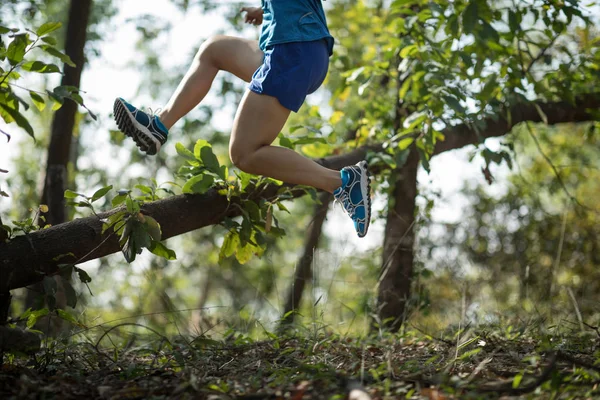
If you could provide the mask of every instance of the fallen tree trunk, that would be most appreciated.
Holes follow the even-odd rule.
[[[43,279],[45,274],[53,274],[57,272],[58,264],[82,262],[109,255],[120,250],[117,237],[109,233],[101,234],[102,222],[98,217],[93,216],[75,220],[26,235],[17,237],[5,243],[0,243],[0,293],[29,285]],[[594,120],[589,110],[600,108],[600,93],[582,96],[573,104],[566,102],[545,103],[516,105],[510,109],[512,124],[503,118],[490,118],[484,122],[488,129],[479,133],[465,124],[443,130],[446,140],[436,146],[434,154],[481,142],[485,138],[502,136],[509,132],[515,124],[526,121],[541,122],[545,119],[548,124]],[[142,209],[145,214],[153,216],[161,225],[164,239],[218,223],[227,217],[234,217],[240,215],[240,208],[231,206],[240,200],[235,198],[228,202],[225,196],[219,195],[214,189],[203,195],[180,195],[145,204]],[[346,154],[328,157],[316,161],[328,167],[336,170],[364,159],[367,151],[381,151],[383,145],[364,146]],[[271,199],[276,197],[279,187],[271,186],[249,195],[251,199]],[[297,197],[306,193],[301,190],[295,190],[293,195]],[[104,219],[115,211],[113,210],[99,215]],[[544,117],[537,107],[545,114]]]
[[[120,250],[117,236],[108,232],[102,235],[102,220],[116,211],[112,210],[95,216],[77,219],[26,235],[17,237],[4,244],[0,244],[0,293],[29,285],[43,279],[44,275],[56,273],[59,264],[80,263],[108,255]],[[193,194],[179,195],[156,201],[147,203],[142,208],[142,212],[155,218],[161,226],[163,240],[207,226],[217,224],[227,217],[234,217],[240,215],[240,208],[232,205],[239,203],[240,198],[233,198],[228,202],[226,196],[218,194],[216,190],[211,190],[205,194]],[[366,156],[367,146],[334,159],[321,160],[331,168],[340,169],[344,166],[355,163]],[[249,195],[250,199],[274,199],[280,187],[272,185]],[[291,191],[295,197],[303,195],[305,191],[299,189]]]

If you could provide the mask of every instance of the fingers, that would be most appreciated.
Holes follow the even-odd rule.
[[[240,9],[240,13],[246,13],[244,18],[244,22],[248,24],[257,25],[261,25],[262,23],[262,12],[261,15],[257,15],[257,9],[253,7],[243,7]]]

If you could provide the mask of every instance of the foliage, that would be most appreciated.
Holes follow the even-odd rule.
[[[550,128],[542,126],[523,127],[507,140],[515,150],[515,170],[508,176],[504,193],[492,195],[482,186],[465,185],[464,192],[472,206],[465,210],[465,218],[458,222],[445,225],[439,234],[432,235],[433,227],[421,232],[421,243],[424,259],[438,258],[435,248],[445,248],[444,254],[451,254],[454,248],[459,256],[450,258],[442,264],[447,267],[453,263],[473,263],[474,272],[459,279],[467,280],[471,293],[491,292],[490,296],[503,306],[504,312],[518,312],[522,310],[546,316],[555,321],[573,315],[574,308],[584,322],[597,315],[597,299],[600,261],[598,247],[600,233],[597,222],[599,212],[597,198],[600,166],[598,140],[594,123],[587,125]],[[477,312],[483,315],[493,310],[486,308]]]
[[[52,91],[48,90],[41,92],[24,88],[17,83],[22,77],[23,73],[51,74],[62,72],[56,64],[48,63],[41,61],[40,51],[68,66],[74,67],[75,65],[68,56],[56,48],[57,41],[51,34],[63,25],[58,22],[46,22],[35,30],[21,30],[0,25],[0,115],[6,123],[15,123],[26,131],[30,136],[34,138],[34,130],[26,117],[22,113],[22,109],[27,110],[32,103],[38,110],[42,111],[49,105],[54,111],[61,107],[65,100],[69,99],[84,107],[83,99],[79,93],[79,89],[71,86],[57,86]],[[29,97],[28,102],[16,93],[15,89],[26,91]],[[1,132],[9,138],[9,133]],[[94,114],[90,113],[94,119]]]
[[[266,234],[281,238],[286,232],[278,226],[278,221],[273,214],[273,209],[276,205],[280,210],[289,211],[280,201],[291,198],[290,189],[281,182],[268,178],[256,178],[242,171],[236,170],[231,175],[228,167],[220,164],[218,159],[212,151],[212,147],[206,140],[200,139],[196,142],[193,152],[178,143],[176,147],[178,154],[186,160],[186,164],[179,169],[178,175],[186,180],[182,188],[182,193],[193,193],[204,194],[213,188],[230,202],[230,206],[239,208],[242,213],[241,222],[226,217],[221,224],[229,231],[224,239],[219,256],[220,261],[234,255],[240,264],[246,264],[254,255],[261,256],[265,250],[267,245]],[[269,184],[281,186],[277,198],[270,200],[249,198],[248,194],[260,191],[261,186]],[[306,138],[300,138],[303,142],[307,143]],[[288,141],[292,147],[294,142]]]
[[[461,123],[479,132],[485,132],[487,119],[512,121],[507,110],[514,105],[540,99],[549,101],[560,100],[572,101],[578,94],[597,91],[600,39],[595,36],[588,9],[579,2],[537,1],[452,1],[394,0],[389,7],[369,7],[366,2],[338,2],[330,14],[330,24],[341,44],[333,63],[345,80],[337,78],[330,81],[335,107],[348,118],[362,121],[357,137],[358,142],[385,141],[388,156],[375,156],[374,160],[396,167],[402,164],[402,154],[413,142],[420,154],[424,169],[429,169],[428,161],[437,142],[444,140],[443,130]],[[482,146],[482,155],[488,163],[501,163],[508,153],[498,153]],[[580,44],[580,50],[569,46],[573,42]],[[400,122],[394,119],[399,112]]]

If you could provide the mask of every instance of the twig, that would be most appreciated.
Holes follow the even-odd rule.
[[[494,386],[490,385],[477,388],[475,390],[479,392],[490,392],[503,393],[513,395],[518,395],[528,393],[533,391],[545,382],[556,367],[557,363],[557,353],[554,351],[550,357],[549,363],[539,376],[533,381],[526,385],[515,388],[512,387],[512,382],[509,382],[510,386],[506,386],[503,382],[502,386]]]
[[[579,202],[579,200],[572,195],[569,191],[564,182],[557,169],[554,165],[552,161],[546,154],[541,147],[541,145],[534,133],[529,122],[527,122],[526,126],[530,135],[534,141],[535,144],[539,152],[552,169],[556,178],[562,188],[569,198],[575,203],[581,207],[585,209],[589,209],[590,208]]]
[[[451,347],[455,346],[454,345],[454,342],[448,340],[440,337],[435,337],[427,332],[422,330],[416,326],[412,324],[410,326],[414,329],[427,336],[433,339],[441,342]]]
[[[589,328],[594,330],[600,338],[600,327],[596,326],[593,326],[585,322],[583,322],[584,325]]]
[[[542,58],[545,54],[548,49],[552,47],[552,46],[561,34],[562,33],[558,33],[557,35],[553,37],[553,39],[549,42],[547,46],[543,48],[539,54],[534,58],[532,59],[527,67],[524,71],[524,75],[527,75],[534,64]]]

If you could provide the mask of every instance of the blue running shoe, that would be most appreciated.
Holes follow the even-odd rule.
[[[114,118],[119,128],[123,133],[132,138],[141,150],[150,155],[155,155],[160,149],[167,139],[168,133],[167,129],[156,115],[149,115],[130,104],[121,98],[117,98],[114,103]]]
[[[364,160],[353,166],[344,167],[340,172],[342,181],[342,185],[337,189],[333,193],[335,199],[343,205],[344,209],[353,221],[357,233],[359,237],[364,237],[367,233],[371,215],[370,182],[367,168],[367,164]]]

